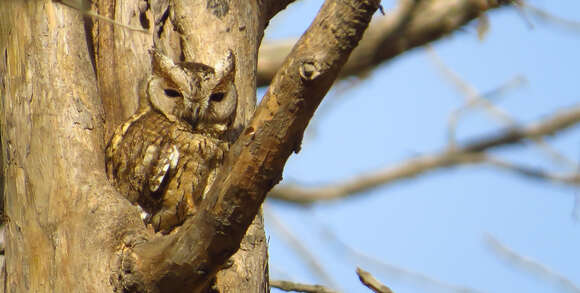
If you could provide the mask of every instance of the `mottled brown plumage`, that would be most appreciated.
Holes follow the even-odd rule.
[[[146,223],[151,224],[156,231],[167,233],[180,224],[190,215],[194,213],[211,183],[229,147],[229,142],[224,138],[234,118],[237,104],[237,96],[234,84],[234,57],[231,53],[214,69],[206,65],[195,63],[174,64],[170,59],[157,52],[152,52],[154,72],[151,78],[144,85],[141,106],[137,113],[117,129],[107,147],[106,154],[107,174],[121,193],[144,210]]]

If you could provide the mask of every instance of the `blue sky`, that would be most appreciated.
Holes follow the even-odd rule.
[[[307,209],[284,203],[268,201],[266,219],[270,248],[271,278],[330,285],[316,275],[301,256],[285,240],[280,228],[272,223],[277,219],[313,254],[331,277],[335,289],[345,292],[369,292],[358,280],[353,270],[360,265],[397,292],[455,292],[441,284],[473,288],[479,292],[570,292],[557,283],[509,263],[491,250],[485,239],[489,234],[521,255],[536,261],[580,286],[580,220],[573,217],[574,198],[580,191],[575,188],[530,179],[491,167],[476,165],[441,170],[380,188],[352,198],[330,203],[318,203]],[[342,82],[328,95],[308,129],[301,153],[290,158],[284,173],[284,182],[315,184],[338,182],[357,174],[388,166],[420,154],[439,151],[446,145],[447,123],[450,113],[462,105],[465,99],[441,74],[424,48],[418,48],[380,66],[367,79]],[[489,13],[491,28],[484,41],[478,40],[474,24],[434,44],[435,51],[449,67],[482,93],[490,91],[518,76],[524,76],[528,83],[502,95],[495,103],[520,123],[532,122],[558,110],[578,104],[580,33],[542,22],[529,15],[533,30],[516,10],[507,8]],[[272,22],[266,36],[266,41],[299,36],[307,27],[322,3],[318,0],[308,0],[293,4]],[[566,169],[552,161],[531,144],[521,147],[505,148],[492,152],[503,159],[555,171]],[[457,132],[459,142],[501,129],[501,125],[482,111],[473,111],[460,122]],[[580,159],[580,126],[547,141],[558,151],[575,161]],[[529,1],[558,16],[580,21],[580,1]],[[426,276],[439,283],[422,282],[411,274],[400,274],[367,260],[355,258],[337,242],[337,238],[378,261],[399,269]],[[390,9],[395,1],[382,1],[385,8]]]

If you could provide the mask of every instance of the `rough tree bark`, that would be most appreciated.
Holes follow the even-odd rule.
[[[257,52],[266,22],[291,1],[161,0],[100,0],[93,4],[98,13],[123,23],[148,29],[152,34],[138,33],[98,21],[84,20],[80,12],[50,0],[0,2],[0,78],[2,147],[6,208],[6,255],[2,291],[8,292],[201,292],[217,273],[219,289],[225,291],[264,292],[268,290],[267,277],[266,245],[260,216],[252,223],[267,192],[280,178],[285,161],[291,153],[299,148],[302,133],[313,113],[361,36],[377,6],[379,1],[327,1],[312,26],[293,51],[251,121],[255,100],[255,76]],[[236,83],[241,102],[235,126],[240,135],[199,212],[191,218],[175,233],[165,236],[154,234],[143,226],[137,210],[110,185],[104,173],[104,147],[114,128],[135,111],[137,104],[138,83],[150,73],[148,49],[154,45],[167,51],[174,59],[215,64],[227,49],[233,50],[237,63]],[[230,268],[216,273],[237,250]]]

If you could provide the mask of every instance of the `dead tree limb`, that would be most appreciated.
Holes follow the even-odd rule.
[[[486,235],[485,240],[491,251],[493,253],[500,257],[510,265],[529,272],[540,278],[551,282],[554,284],[560,289],[566,292],[576,293],[580,293],[580,287],[569,278],[557,272],[536,260],[530,258],[519,254],[515,251],[501,242],[491,235]]]
[[[465,164],[488,163],[502,168],[511,170],[530,177],[539,178],[567,184],[579,184],[580,179],[577,173],[566,176],[551,175],[537,170],[511,165],[496,159],[490,159],[484,152],[490,149],[524,143],[530,139],[553,135],[561,132],[575,125],[580,122],[580,107],[560,111],[535,123],[517,128],[510,128],[502,132],[477,139],[456,148],[432,154],[422,155],[370,173],[345,180],[341,180],[341,183],[315,187],[305,187],[289,184],[277,186],[270,193],[268,197],[298,203],[305,204],[323,200],[335,200],[364,192],[402,179],[411,178],[433,170]]]

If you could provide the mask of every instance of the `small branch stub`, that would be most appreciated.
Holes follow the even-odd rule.
[[[300,75],[302,79],[306,81],[310,81],[315,79],[321,75],[319,68],[314,61],[307,61],[302,64],[299,69]]]
[[[373,276],[368,272],[360,268],[357,268],[356,272],[361,282],[375,293],[393,293],[393,291],[388,287],[380,282]]]

